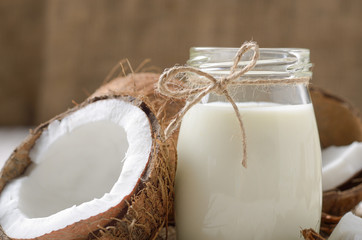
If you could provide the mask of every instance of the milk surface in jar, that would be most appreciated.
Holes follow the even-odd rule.
[[[176,224],[178,240],[195,239],[201,240],[266,239],[284,240],[302,239],[300,229],[308,228],[319,230],[321,212],[321,155],[317,128],[312,104],[305,86],[292,85],[294,86],[258,87],[246,87],[233,93],[245,128],[248,159],[248,168],[241,166],[242,154],[240,127],[233,108],[230,103],[217,96],[212,96],[207,100],[192,107],[183,118],[180,130],[178,144],[178,163],[176,177]],[[263,59],[263,49],[261,49],[261,59]]]

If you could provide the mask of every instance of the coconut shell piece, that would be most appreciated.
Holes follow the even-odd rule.
[[[339,146],[348,145],[355,141],[362,141],[362,125],[361,116],[358,110],[357,110],[348,102],[338,97],[319,88],[311,87],[310,91],[315,111],[322,149],[332,145]]]
[[[333,145],[338,146],[348,145],[355,141],[362,141],[362,122],[360,112],[349,103],[341,98],[320,88],[312,87],[310,91],[315,111],[322,149],[323,148]],[[353,177],[350,181],[336,189],[324,192],[323,195],[321,233],[325,236],[329,236],[343,215],[355,207],[362,199],[362,184],[361,180],[362,174],[360,173]]]
[[[362,201],[362,184],[360,184],[352,188],[343,191],[338,189],[324,192],[323,195],[323,212],[329,213],[329,214],[337,216],[341,216],[352,209],[361,201]]]
[[[323,235],[328,236],[330,235],[339,222],[341,220],[342,216],[335,216],[324,213],[322,213],[322,219],[321,224],[320,231]]]
[[[122,200],[119,204],[108,211],[78,222],[35,239],[92,239],[113,237],[109,239],[155,239],[162,227],[167,225],[169,212],[171,212],[173,204],[173,192],[175,168],[170,166],[169,162],[176,162],[176,152],[168,149],[176,149],[173,140],[164,141],[162,135],[161,128],[155,116],[147,105],[143,102],[132,97],[124,96],[107,96],[105,97],[94,97],[41,125],[31,132],[22,144],[16,148],[7,161],[0,173],[0,193],[6,184],[13,179],[22,175],[29,165],[32,163],[29,157],[29,152],[36,142],[42,133],[52,121],[59,120],[89,104],[105,99],[114,98],[121,99],[131,103],[145,112],[149,120],[153,136],[152,139],[152,147],[147,165],[131,194]],[[1,239],[9,239],[3,232],[0,226],[0,233]]]
[[[311,93],[317,121],[322,148],[324,148],[332,145],[339,146],[348,145],[355,141],[362,141],[362,122],[360,113],[350,104],[342,99],[322,90],[318,88],[312,88]],[[340,216],[349,211],[358,203],[362,200],[362,184],[355,185],[357,181],[353,180],[338,189],[324,192],[323,197],[323,212],[333,215]]]

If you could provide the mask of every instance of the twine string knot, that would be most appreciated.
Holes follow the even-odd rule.
[[[226,90],[228,85],[227,84],[227,79],[228,78],[224,77],[217,81],[216,85],[215,83],[215,88],[214,92],[219,95],[223,95],[224,94]]]

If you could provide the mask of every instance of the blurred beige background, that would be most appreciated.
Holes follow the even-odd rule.
[[[81,102],[86,96],[86,92],[93,92],[102,82],[113,66],[122,58],[129,58],[134,67],[147,58],[152,58],[152,64],[163,68],[185,63],[188,57],[189,48],[193,46],[215,46],[238,47],[246,40],[254,39],[262,47],[301,47],[311,49],[311,59],[315,65],[314,70],[313,84],[324,88],[348,100],[362,110],[362,0],[299,0],[294,1],[272,0],[222,0],[59,0],[0,0],[0,125],[36,125],[67,109],[73,105],[71,101]]]

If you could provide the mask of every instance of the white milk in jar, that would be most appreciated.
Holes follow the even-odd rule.
[[[248,166],[246,170],[241,164],[242,154],[240,128],[232,106],[227,103],[214,102],[205,104],[197,104],[187,113],[182,122],[178,143],[178,163],[176,179],[176,223],[178,240],[193,239],[201,240],[242,239],[273,239],[284,240],[301,239],[300,230],[306,228],[319,229],[321,210],[321,175],[320,166],[321,162],[320,147],[312,104],[288,105],[280,105],[268,103],[244,103],[238,105],[246,131],[247,139]]]
[[[318,232],[320,224],[322,196],[321,179],[321,153],[316,123],[307,85],[296,80],[310,79],[311,75],[308,49],[261,48],[259,57],[254,61],[258,47],[254,47],[254,56],[250,49],[243,54],[238,64],[233,65],[233,58],[239,50],[234,48],[192,48],[188,65],[207,73],[216,79],[226,79],[230,74],[230,67],[235,66],[241,69],[253,60],[256,64],[241,75],[237,75],[237,81],[249,80],[248,85],[233,85],[205,96],[202,102],[194,105],[186,114],[182,120],[178,142],[178,157],[175,188],[175,195],[177,240],[287,240],[302,239],[300,231],[306,228],[312,228]],[[243,144],[240,124],[229,98],[224,97],[226,91],[238,107],[245,130],[247,159],[247,168],[242,167],[243,153]],[[201,83],[202,79],[196,80],[203,90],[205,85],[217,82],[208,77],[209,81]],[[254,84],[253,80],[261,82],[266,85]],[[189,80],[195,79],[191,73]],[[226,86],[218,83],[217,87]],[[283,82],[291,80],[290,84]]]

